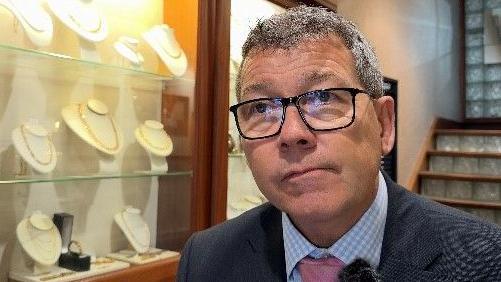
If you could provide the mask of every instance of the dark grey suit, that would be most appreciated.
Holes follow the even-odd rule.
[[[388,191],[388,210],[380,264],[378,270],[385,281],[501,281],[501,227],[487,223],[462,212],[424,199],[407,191],[390,180],[385,175]],[[183,252],[178,273],[178,281],[286,281],[284,251],[280,211],[269,204],[265,204],[236,218],[204,231],[194,234],[187,243]]]

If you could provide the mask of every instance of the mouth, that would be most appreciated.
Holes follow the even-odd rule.
[[[296,179],[297,178],[305,177],[309,176],[313,176],[318,173],[322,173],[328,171],[332,172],[336,172],[337,171],[331,168],[317,167],[310,167],[312,168],[308,168],[297,170],[293,170],[289,172],[288,172],[283,176],[281,180],[282,182]]]

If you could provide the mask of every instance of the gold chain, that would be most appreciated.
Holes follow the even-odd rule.
[[[28,151],[33,159],[38,163],[42,165],[47,165],[51,163],[53,158],[53,152],[51,144],[49,137],[47,137],[46,141],[47,143],[49,155],[49,159],[48,161],[44,161],[37,158],[32,149],[30,145],[26,136],[26,128],[24,124],[20,127],[21,134],[24,142]]]
[[[84,29],[86,31],[94,33],[100,30],[102,25],[102,20],[100,16],[98,16],[99,21],[99,25],[96,28],[92,29],[88,29],[84,27],[81,23],[81,21],[76,18],[75,15],[73,15],[70,11],[69,16],[69,18],[80,28]]]
[[[113,130],[115,138],[115,144],[112,146],[107,146],[102,142],[99,139],[91,128],[86,119],[85,120],[84,108],[87,106],[84,104],[80,104],[79,107],[79,116],[84,126],[91,137],[96,143],[102,147],[110,151],[114,151],[115,150],[119,147],[118,132],[114,121],[112,117],[109,117]]]
[[[147,144],[155,149],[160,150],[168,150],[169,148],[169,146],[167,145],[163,147],[157,146],[152,143],[144,134],[141,125],[138,130],[140,136],[146,143]]]

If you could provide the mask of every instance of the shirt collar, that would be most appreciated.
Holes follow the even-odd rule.
[[[282,212],[282,221],[285,255],[286,269],[287,277],[290,277],[294,268],[299,261],[306,256],[309,255],[315,258],[324,257],[329,255],[337,257],[347,265],[357,258],[362,258],[369,262],[376,269],[379,264],[388,204],[387,187],[383,175],[379,172],[379,181],[377,194],[375,199],[367,211],[362,216],[354,226],[329,248],[318,248],[311,243],[298,231],[289,218],[286,213]]]

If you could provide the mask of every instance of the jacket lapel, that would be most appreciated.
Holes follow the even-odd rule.
[[[266,204],[268,206],[260,216],[260,220],[254,228],[255,232],[254,234],[249,234],[248,238],[249,248],[252,253],[256,271],[256,277],[255,281],[286,281],[285,260],[284,248],[281,218],[281,212],[270,204]]]

